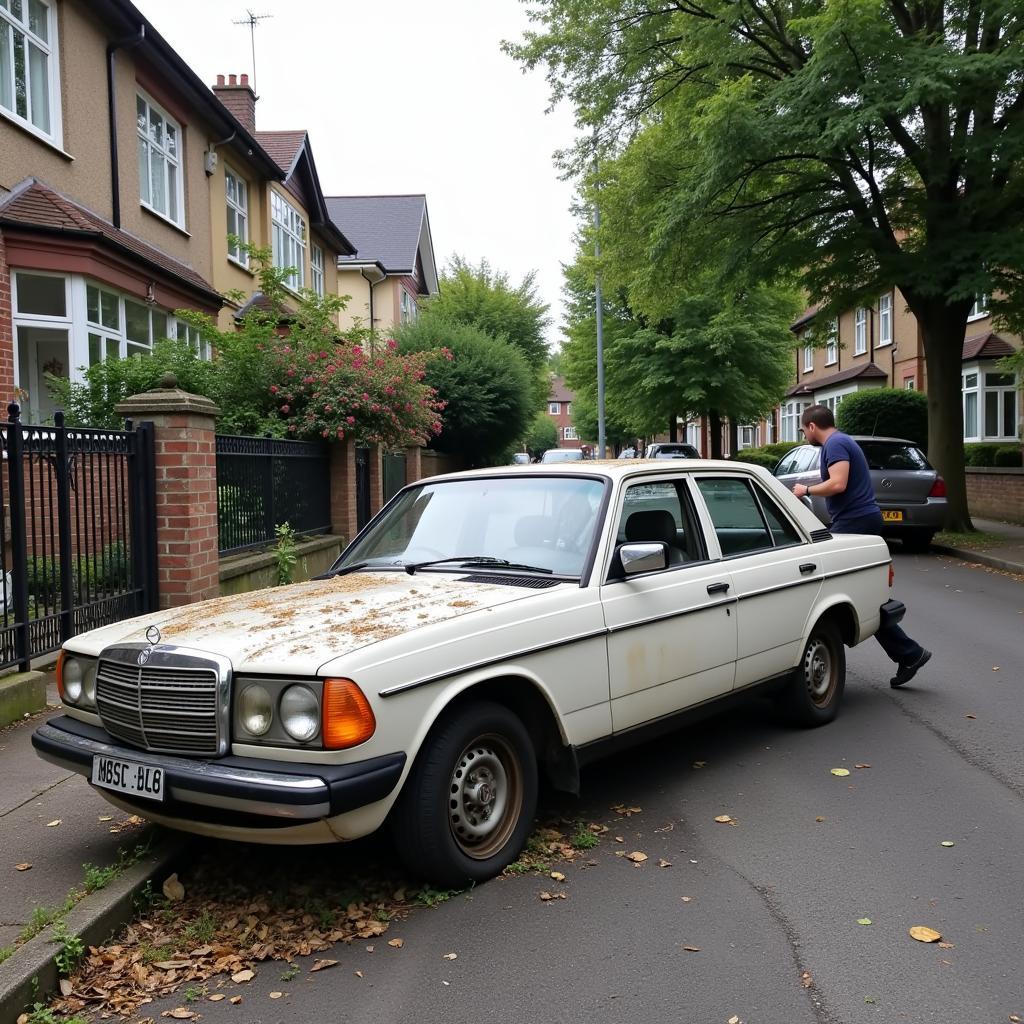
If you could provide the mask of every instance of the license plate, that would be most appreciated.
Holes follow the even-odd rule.
[[[157,801],[164,800],[163,770],[159,768],[103,755],[94,755],[91,780],[94,785],[110,790]]]
[[[882,510],[882,515],[883,521],[898,522],[903,522],[903,512],[900,510]]]

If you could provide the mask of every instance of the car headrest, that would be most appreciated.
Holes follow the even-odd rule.
[[[627,520],[625,530],[626,541],[663,541],[671,545],[676,542],[676,528],[675,521],[671,513],[666,510],[646,510],[632,513]]]

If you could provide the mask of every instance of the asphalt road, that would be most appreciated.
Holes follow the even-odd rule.
[[[548,796],[545,810],[610,825],[599,847],[564,870],[567,899],[543,903],[538,895],[554,883],[534,875],[497,880],[393,924],[388,934],[406,940],[401,949],[358,943],[326,952],[339,966],[282,984],[280,963],[263,963],[252,983],[220,989],[244,995],[242,1004],[195,1002],[204,1021],[454,1022],[670,1022],[680,1024],[841,1024],[921,1022],[932,1024],[988,1024],[1024,1016],[1024,757],[1024,582],[938,557],[897,556],[896,594],[908,604],[907,630],[936,653],[917,681],[897,692],[888,687],[891,667],[873,640],[850,653],[846,705],[834,725],[805,733],[787,729],[761,702],[588,769],[580,801]],[[267,850],[267,870],[313,877],[316,871],[344,872],[376,847],[352,845],[324,864],[322,851]],[[941,931],[946,947],[914,941],[907,932],[917,924]],[[179,997],[145,1007],[154,1018],[182,1003]],[[640,867],[614,854],[635,849],[649,856]],[[625,819],[610,809],[620,803],[643,809]],[[722,813],[734,817],[735,826],[713,821]]]

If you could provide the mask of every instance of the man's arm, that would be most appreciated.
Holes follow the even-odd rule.
[[[793,485],[793,492],[798,498],[811,494],[815,496],[830,496],[842,493],[847,489],[849,479],[850,463],[847,459],[833,463],[828,468],[828,479],[809,486],[799,483]]]

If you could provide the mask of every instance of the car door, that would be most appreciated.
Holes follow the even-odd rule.
[[[798,661],[809,610],[821,586],[822,577],[811,545],[768,490],[748,474],[702,473],[693,475],[700,515],[705,518],[706,531],[715,537],[724,569],[728,570],[737,604],[737,658],[735,684],[736,689],[787,672]]]
[[[605,567],[601,595],[608,635],[608,654],[613,731],[620,732],[730,692],[733,686],[737,638],[731,575],[720,562],[711,562],[682,473],[664,479],[629,482],[620,494],[614,521],[618,528]],[[670,515],[675,526],[674,563],[664,570],[625,577],[614,553],[626,539],[631,517],[640,513],[633,523],[658,520]],[[646,537],[632,529],[629,540],[662,540],[663,534]]]
[[[780,462],[773,473],[789,490],[797,482],[809,486],[821,482],[820,469],[820,449],[812,445],[802,445],[791,450]],[[812,510],[825,526],[831,521],[824,498],[818,495],[808,496]]]

